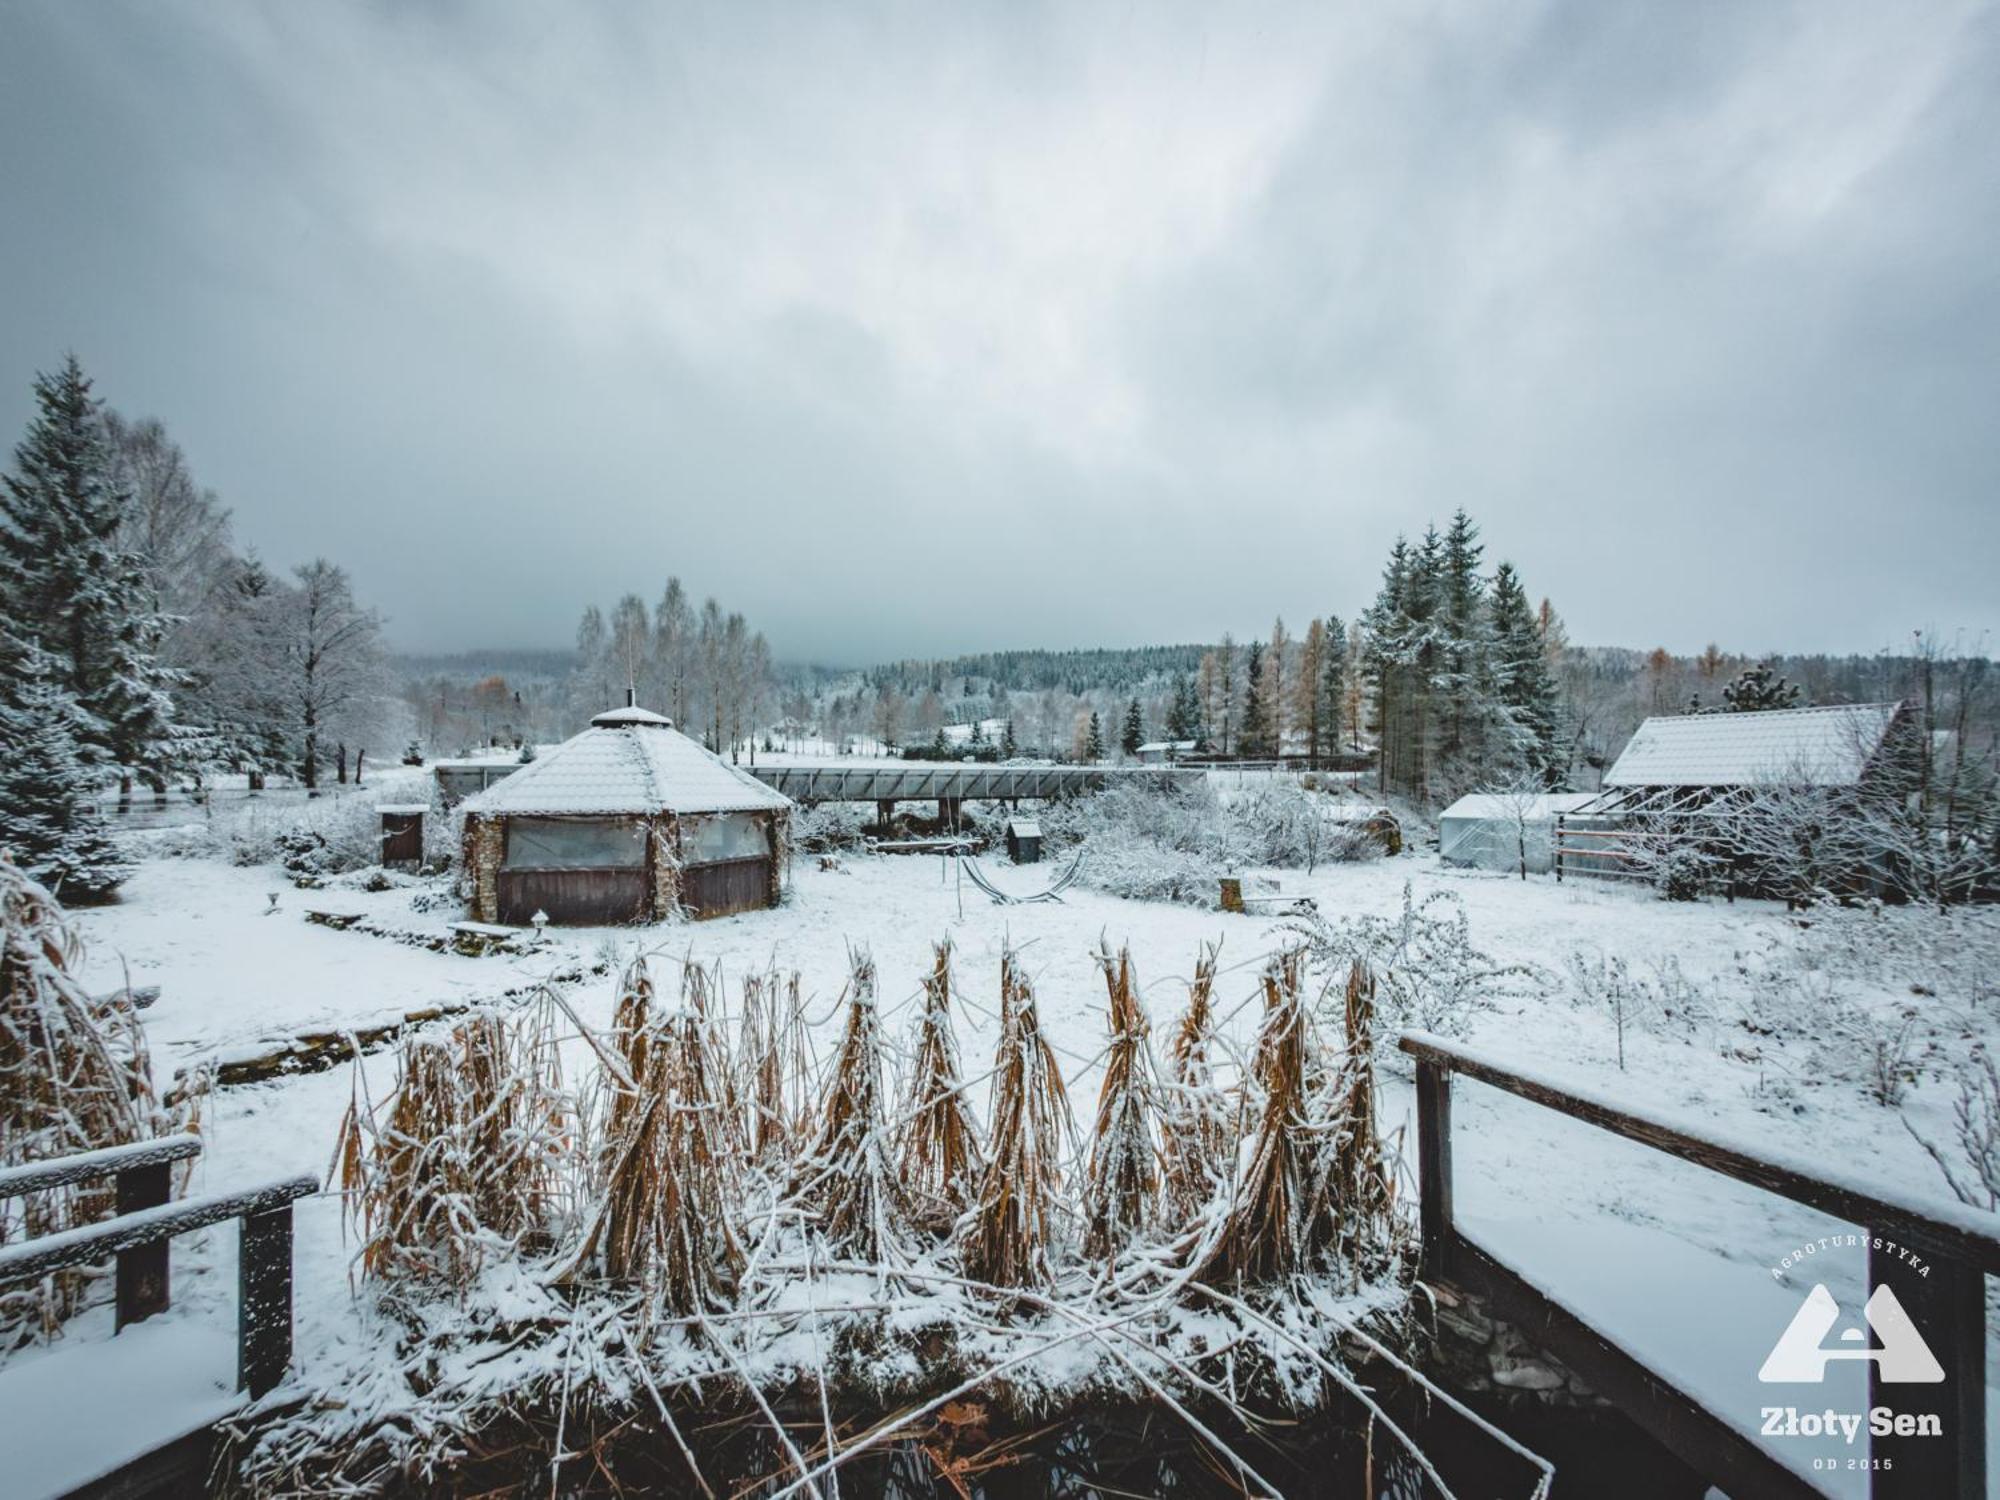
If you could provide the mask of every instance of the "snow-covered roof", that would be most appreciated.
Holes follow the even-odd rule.
[[[1195,739],[1169,741],[1154,741],[1141,744],[1138,748],[1140,753],[1162,753],[1172,751],[1192,751],[1198,743]]]
[[[1858,781],[1893,723],[1898,704],[1877,703],[1738,713],[1728,712],[1649,718],[1639,728],[1604,779],[1604,786],[1723,786],[1852,785]]]
[[[1504,793],[1473,793],[1461,797],[1439,816],[1444,820],[1492,821],[1512,822],[1518,815],[1525,822],[1547,821],[1558,813],[1571,811],[1595,799],[1596,793],[1551,793],[1529,794],[1519,797]]]
[[[1038,820],[1018,817],[1008,820],[1007,829],[1013,836],[1023,838],[1038,838],[1043,836]]]
[[[672,727],[669,719],[629,706],[597,717],[588,728],[465,802],[468,811],[482,814],[537,815],[687,813],[784,809],[792,805],[787,797],[726,762]]]

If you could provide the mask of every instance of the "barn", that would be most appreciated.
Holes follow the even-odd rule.
[[[1736,855],[1728,834],[1730,818],[1783,795],[1807,792],[1827,795],[1830,805],[1870,798],[1899,798],[1907,792],[1916,719],[1907,704],[1873,703],[1734,713],[1729,712],[1653,717],[1642,724],[1603,779],[1603,790],[1586,802],[1556,813],[1556,873],[1654,878],[1641,845],[1677,841],[1692,843],[1727,861]]]
[[[472,919],[514,925],[528,923],[538,911],[558,925],[602,925],[661,921],[678,910],[702,919],[773,906],[780,900],[791,801],[682,735],[668,719],[634,705],[597,715],[586,730],[466,801],[463,839]]]

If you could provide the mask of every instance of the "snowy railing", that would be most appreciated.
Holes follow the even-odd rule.
[[[1492,1310],[1559,1359],[1707,1480],[1734,1496],[1818,1497],[1821,1492],[1765,1449],[1563,1305],[1558,1296],[1500,1262],[1460,1231],[1452,1216],[1451,1077],[1458,1073],[1598,1128],[1799,1203],[1866,1230],[1868,1286],[1889,1286],[1945,1372],[1942,1382],[1896,1384],[1893,1405],[1898,1415],[1938,1419],[1941,1436],[1884,1436],[1871,1439],[1870,1500],[1921,1500],[1986,1494],[1985,1413],[1985,1276],[2000,1275],[2000,1218],[1962,1205],[1915,1197],[1622,1105],[1601,1093],[1564,1085],[1433,1034],[1404,1033],[1398,1046],[1416,1060],[1421,1256],[1424,1281],[1459,1287],[1487,1300]],[[1886,1405],[1879,1361],[1869,1360],[1869,1409]]]
[[[245,1191],[171,1201],[172,1164],[201,1154],[200,1137],[178,1134],[0,1171],[0,1200],[111,1177],[115,1180],[116,1217],[0,1248],[0,1284],[29,1281],[115,1257],[115,1331],[169,1307],[169,1243],[174,1237],[232,1219],[240,1219],[238,1381],[255,1399],[280,1382],[290,1362],[292,1333],[292,1202],[320,1191],[316,1178],[302,1176]]]

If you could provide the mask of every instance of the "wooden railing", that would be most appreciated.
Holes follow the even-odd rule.
[[[1588,1124],[1810,1207],[1866,1230],[1868,1286],[1889,1286],[1945,1372],[1942,1383],[1882,1386],[1879,1361],[1869,1361],[1868,1406],[1891,1404],[1899,1414],[1939,1417],[1942,1436],[1875,1437],[1870,1448],[1872,1500],[1928,1500],[1985,1496],[1985,1276],[2000,1273],[2000,1217],[1957,1205],[1902,1197],[1877,1186],[1844,1180],[1722,1137],[1625,1107],[1600,1094],[1560,1086],[1439,1037],[1409,1032],[1398,1045],[1416,1059],[1422,1275],[1427,1282],[1457,1287],[1486,1299],[1492,1311],[1574,1371],[1703,1477],[1737,1499],[1820,1496],[1822,1492],[1768,1451],[1467,1237],[1455,1224],[1452,1199],[1451,1078],[1459,1073]],[[1919,1265],[1897,1253],[1898,1247],[1916,1253]]]
[[[172,1164],[199,1155],[203,1145],[196,1135],[175,1135],[0,1171],[0,1200],[111,1177],[115,1181],[116,1217],[0,1248],[0,1284],[23,1282],[115,1257],[115,1328],[120,1329],[169,1307],[169,1244],[173,1237],[232,1219],[241,1220],[239,1270],[238,1383],[257,1399],[281,1381],[292,1356],[292,1203],[319,1190],[318,1180],[305,1175],[247,1191],[172,1201]]]

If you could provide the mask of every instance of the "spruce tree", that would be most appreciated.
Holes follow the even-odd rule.
[[[1089,717],[1083,758],[1088,762],[1094,763],[1102,760],[1104,756],[1104,746],[1101,721],[1098,712],[1093,710]]]
[[[1800,706],[1801,689],[1776,673],[1771,663],[1767,661],[1753,665],[1741,672],[1735,681],[1723,688],[1724,712],[1747,712],[1777,710]]]
[[[53,678],[46,656],[31,650],[24,677],[14,686],[13,702],[0,707],[0,739],[8,747],[0,759],[0,846],[20,869],[67,901],[103,900],[129,875],[130,869],[84,800],[91,778],[78,737],[86,719],[70,696]]]
[[[1239,753],[1246,756],[1256,756],[1266,752],[1268,718],[1263,698],[1263,644],[1254,640],[1248,647],[1245,674],[1246,682],[1239,733]]]
[[[1121,749],[1127,757],[1137,757],[1144,740],[1144,731],[1141,705],[1135,696],[1129,701],[1124,718],[1121,739]]]
[[[1508,741],[1504,749],[1508,760],[1550,782],[1559,768],[1556,740],[1558,698],[1555,682],[1549,669],[1540,616],[1531,604],[1511,564],[1502,561],[1493,577],[1490,618],[1493,638],[1492,689],[1502,713]]]
[[[172,703],[168,690],[176,677],[157,660],[164,623],[151,607],[141,564],[119,542],[129,497],[118,485],[100,403],[73,354],[55,375],[39,374],[33,386],[38,413],[15,452],[15,465],[0,496],[0,627],[39,651],[53,685],[71,698],[79,711],[73,728],[84,758],[117,765],[157,776],[166,761],[172,729]]]
[[[1001,744],[1001,754],[1004,759],[1012,759],[1018,755],[1018,748],[1014,720],[1009,716],[1004,722]]]
[[[1331,752],[1338,754],[1342,741],[1346,691],[1347,630],[1338,615],[1329,615],[1325,622],[1325,641],[1319,685],[1321,732]]]

